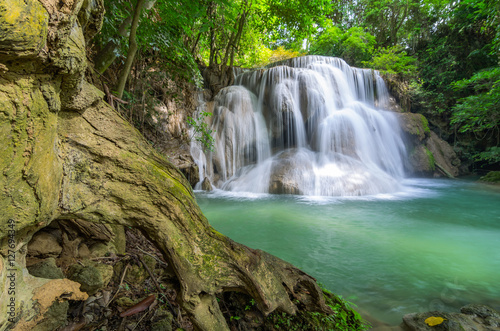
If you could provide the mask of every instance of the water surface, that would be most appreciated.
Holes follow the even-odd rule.
[[[341,198],[327,197],[283,196],[264,194],[232,193],[218,190],[210,193],[197,192],[197,201],[214,228],[235,240],[251,247],[265,250],[297,266],[313,276],[334,292],[357,304],[360,310],[386,323],[399,324],[403,314],[433,310],[456,311],[467,303],[484,303],[500,310],[500,191],[496,187],[460,180],[416,179],[403,182],[405,189],[398,193],[364,197]]]

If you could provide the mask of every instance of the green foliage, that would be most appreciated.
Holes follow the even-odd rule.
[[[477,73],[470,78],[454,82],[452,85],[455,90],[462,91],[472,92],[475,93],[459,100],[457,104],[452,109],[453,112],[451,120],[451,124],[458,124],[460,132],[471,132],[477,134],[486,134],[490,133],[496,135],[497,139],[500,135],[500,67],[495,67]]]
[[[371,68],[379,70],[381,73],[386,74],[400,75],[405,81],[415,77],[417,72],[416,59],[413,57],[407,55],[406,51],[402,50],[402,46],[394,46],[387,48],[381,48],[376,52],[371,60],[363,62],[364,65]]]
[[[189,126],[193,128],[193,133],[190,139],[194,139],[199,142],[200,142],[204,150],[214,151],[214,139],[212,135],[214,131],[210,129],[208,124],[206,123],[205,118],[213,115],[207,112],[201,112],[196,118],[188,117],[187,122]]]
[[[500,171],[491,171],[487,173],[487,175],[481,177],[480,180],[483,181],[493,183],[499,183],[500,181]]]
[[[309,53],[319,55],[340,57],[353,66],[361,66],[363,62],[370,60],[374,51],[375,41],[375,37],[368,33],[359,27],[353,27],[345,31],[335,26],[329,26],[322,30],[316,38],[312,40]]]
[[[331,1],[327,0],[310,0],[306,1],[300,0],[266,0],[266,5],[262,7],[263,23],[264,31],[271,33],[272,38],[277,42],[276,46],[291,46],[296,49],[300,48],[303,39],[309,37],[316,32],[318,27],[324,26],[326,22],[326,18],[331,12],[333,8]]]
[[[474,157],[477,161],[484,161],[488,164],[492,164],[499,163],[500,161],[500,147],[496,146],[495,146],[487,148],[485,151],[476,154]]]

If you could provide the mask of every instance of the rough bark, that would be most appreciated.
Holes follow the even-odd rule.
[[[82,300],[86,297],[72,281],[43,279],[30,276],[25,267],[26,246],[33,234],[56,219],[79,219],[98,223],[119,224],[138,228],[158,246],[175,271],[181,286],[180,304],[188,311],[197,327],[202,330],[224,330],[228,328],[214,295],[224,291],[240,291],[251,295],[264,315],[276,310],[294,313],[299,305],[311,311],[328,312],[323,296],[314,279],[287,263],[260,250],[254,250],[233,241],[214,230],[200,211],[188,182],[174,166],[152,148],[132,126],[102,100],[103,94],[83,79],[86,66],[85,43],[83,28],[86,24],[79,14],[84,0],[39,0],[0,0],[0,67],[3,71],[0,81],[0,169],[0,211],[0,280],[3,287],[0,296],[0,330],[11,329],[25,330],[34,326],[55,300]],[[10,296],[8,278],[13,272],[16,279],[16,295]],[[10,322],[6,313],[11,297],[15,302],[15,315]],[[90,2],[94,7],[91,13],[102,13],[103,3]],[[9,219],[15,221],[15,235],[9,236]],[[13,253],[16,260],[8,261]],[[14,244],[9,248],[10,238]]]

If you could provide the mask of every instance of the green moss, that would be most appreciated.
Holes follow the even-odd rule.
[[[434,156],[430,150],[427,147],[423,147],[425,148],[425,151],[428,157],[429,166],[434,172],[435,168],[435,160]]]
[[[481,177],[480,180],[483,181],[493,183],[500,183],[500,171],[491,171],[487,173],[487,175]]]
[[[15,0],[3,0],[0,4],[0,52],[10,54],[17,56],[21,55],[36,55],[44,46],[46,42],[49,15],[43,6],[38,1],[32,0],[23,1]]]
[[[429,134],[430,134],[430,129],[428,125],[428,121],[426,117],[422,115],[421,117],[422,121],[422,125],[424,129],[424,133]]]
[[[334,314],[329,314],[299,310],[296,316],[281,312],[276,312],[269,315],[268,319],[272,322],[275,329],[280,330],[315,330],[319,331],[326,330],[366,330],[370,327],[361,317],[357,312],[350,307],[350,303],[335,295],[329,291],[323,288],[323,293],[325,302],[332,310]]]

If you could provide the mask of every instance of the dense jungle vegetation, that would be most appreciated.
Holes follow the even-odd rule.
[[[460,0],[456,1],[436,0],[359,0],[355,1],[337,0],[234,0],[195,1],[143,0],[105,0],[106,14],[102,30],[90,46],[95,70],[104,77],[117,97],[130,103],[125,107],[131,118],[146,120],[153,114],[145,104],[154,102],[156,92],[149,82],[153,80],[177,81],[188,80],[200,87],[204,84],[199,69],[207,67],[222,77],[227,76],[231,66],[258,68],[275,61],[301,55],[312,54],[341,57],[351,65],[380,70],[390,83],[391,89],[399,99],[404,111],[419,112],[427,116],[433,129],[453,146],[463,161],[475,171],[499,169],[500,162],[500,2],[493,0]]]

